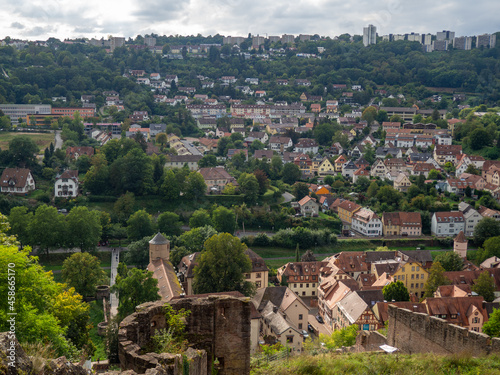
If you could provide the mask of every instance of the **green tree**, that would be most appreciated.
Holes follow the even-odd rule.
[[[195,211],[194,211],[192,215],[189,220],[189,225],[191,229],[206,226],[206,225],[213,226],[213,224],[212,220],[208,211],[204,209],[199,209]]]
[[[479,221],[474,229],[474,243],[478,246],[482,246],[483,244],[488,238],[493,237],[500,236],[500,223],[494,219],[489,217],[485,217]]]
[[[214,228],[219,232],[223,232],[231,234],[234,233],[235,228],[236,224],[234,211],[223,206],[218,206],[212,213],[212,220],[214,224]]]
[[[436,257],[434,261],[436,261],[440,262],[443,267],[445,271],[449,272],[450,271],[461,271],[463,268],[463,260],[458,253],[452,252],[454,251],[450,251],[448,252],[442,252],[437,256]]]
[[[369,187],[368,186],[367,195],[370,199],[371,198],[375,197],[377,195],[379,187],[376,181],[372,181]]]
[[[473,150],[479,150],[483,148],[484,147],[491,145],[492,141],[492,138],[484,128],[477,128],[471,132],[470,137],[470,145]]]
[[[146,236],[151,236],[154,232],[153,223],[150,215],[144,210],[140,210],[133,213],[130,217],[127,222],[127,235],[130,241],[136,241]]]
[[[439,178],[440,174],[437,170],[433,169],[432,168],[429,172],[428,178],[432,180],[437,180]]]
[[[129,265],[133,265],[141,269],[145,269],[149,263],[149,242],[152,238],[152,236],[147,236],[139,240],[132,242],[127,246],[127,250],[124,254],[124,262]]]
[[[500,309],[496,309],[494,308],[492,313],[490,315],[488,320],[483,326],[482,330],[483,332],[491,337],[500,337]]]
[[[75,288],[76,292],[86,297],[95,296],[97,284],[98,285],[105,282],[106,278],[105,272],[101,269],[100,262],[98,258],[88,253],[75,253],[63,261],[62,272],[62,278],[66,284]]]
[[[193,291],[198,294],[231,291],[238,291],[248,296],[253,294],[255,287],[252,283],[245,281],[244,274],[251,271],[251,262],[249,257],[245,254],[246,246],[237,238],[228,233],[222,233],[213,236],[205,242],[205,250],[201,253],[198,265],[194,270]]]
[[[191,172],[187,178],[186,185],[185,194],[187,198],[192,199],[196,201],[202,198],[205,194],[207,190],[207,186],[202,175],[198,172]]]
[[[160,300],[158,282],[154,277],[152,272],[140,270],[136,268],[133,268],[128,271],[127,277],[122,279],[112,287],[112,292],[118,292],[119,297],[118,316],[122,319],[134,312],[136,306],[146,302]]]
[[[201,251],[206,240],[216,234],[218,233],[212,226],[206,225],[207,226],[195,228],[183,233],[179,238],[179,244],[189,250],[189,252],[194,252]]]
[[[157,223],[158,231],[168,236],[179,235],[183,232],[181,228],[182,224],[180,220],[178,215],[172,212],[164,212],[158,216]]]
[[[105,155],[101,153],[94,155],[91,161],[91,166],[85,175],[84,180],[84,188],[91,193],[96,195],[105,193],[108,189],[109,185],[109,169],[107,161]]]
[[[199,160],[198,165],[200,168],[209,167],[216,167],[217,165],[217,160],[216,156],[212,154],[209,154],[204,156]]]
[[[257,169],[253,173],[257,180],[259,187],[259,194],[262,195],[266,193],[269,187],[269,180],[267,174],[263,170]]]
[[[245,201],[252,204],[256,202],[259,194],[259,184],[257,179],[254,174],[242,173],[238,179],[239,188],[241,193],[244,195]]]
[[[324,122],[319,124],[315,126],[313,131],[314,135],[314,137],[318,143],[318,144],[322,145],[327,146],[331,145],[333,136],[335,135],[335,128],[332,124],[328,122]]]
[[[113,210],[115,214],[120,222],[124,222],[131,216],[134,211],[135,201],[135,197],[133,193],[128,192],[118,198],[113,206]]]
[[[446,285],[450,284],[450,280],[443,275],[445,271],[440,262],[433,262],[433,263],[429,271],[429,276],[427,281],[424,286],[425,292],[423,298],[434,297],[434,293],[440,285]]]
[[[283,168],[282,175],[283,181],[288,184],[293,184],[300,179],[301,176],[301,172],[299,168],[296,164],[292,163],[286,163]]]
[[[384,300],[389,301],[409,301],[410,299],[409,293],[407,289],[402,281],[397,281],[384,286],[382,291],[384,296]]]
[[[385,203],[389,205],[394,205],[396,208],[401,198],[401,193],[400,193],[392,187],[385,185],[387,186],[382,186],[378,191],[377,195],[376,196],[378,200],[382,203]]]
[[[308,185],[302,182],[298,182],[293,185],[292,190],[293,194],[295,197],[296,201],[300,201],[304,197],[309,195],[309,189]]]
[[[11,227],[10,234],[16,235],[22,246],[27,245],[30,241],[30,237],[29,226],[31,221],[33,217],[33,213],[29,212],[27,207],[23,206],[17,206],[19,207],[14,207],[10,210],[9,220]]]
[[[36,154],[38,153],[39,149],[34,140],[30,137],[23,135],[14,137],[9,143],[9,150],[12,156],[12,159],[17,166],[22,167],[27,167],[32,166],[36,164]]]
[[[67,242],[70,247],[79,247],[81,251],[90,251],[95,249],[101,237],[102,229],[99,212],[95,211],[91,211],[85,206],[73,207],[66,218],[68,231]]]
[[[42,205],[37,208],[33,217],[28,226],[28,231],[30,234],[30,244],[37,246],[42,250],[46,250],[46,254],[49,254],[49,250],[63,246],[65,242],[65,237],[67,229],[63,215],[58,214],[56,207]]]
[[[374,122],[377,116],[377,109],[374,107],[373,106],[369,106],[363,111],[362,115],[362,119],[367,121],[369,126]]]
[[[488,271],[484,271],[479,275],[478,279],[474,280],[474,285],[472,286],[472,290],[484,298],[488,302],[492,302],[496,298],[494,293],[496,289],[495,282],[494,278],[490,274]]]
[[[181,189],[180,188],[179,183],[173,171],[171,170],[167,170],[164,175],[163,180],[160,191],[161,195],[165,200],[169,201],[173,201],[179,198]]]

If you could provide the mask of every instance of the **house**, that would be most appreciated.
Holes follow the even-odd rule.
[[[479,212],[474,209],[471,205],[462,201],[458,204],[459,211],[463,213],[465,220],[465,232],[464,230],[465,235],[471,237],[474,233],[474,229],[479,222],[483,217]]]
[[[415,296],[419,298],[423,297],[425,290],[425,284],[427,281],[429,276],[429,272],[425,268],[422,263],[410,257],[405,260],[401,261],[396,271],[392,275],[394,281],[401,281],[405,286],[410,294]]]
[[[89,157],[89,158],[93,156],[94,154],[94,149],[93,147],[81,146],[77,146],[73,147],[68,147],[66,150],[66,157],[77,160],[80,156],[85,155]]]
[[[308,317],[309,309],[305,303],[292,290],[285,286],[268,287],[258,290],[251,300],[257,311],[262,315],[261,336],[272,336],[284,346],[287,346],[298,352],[302,349],[302,343],[304,339],[303,332],[308,328]]]
[[[166,133],[166,124],[150,124],[149,129],[150,127],[150,136],[152,137],[156,137],[157,134],[162,133]]]
[[[500,211],[492,209],[482,206],[480,206],[478,210],[478,213],[483,217],[490,217],[496,219],[494,220],[500,221]]]
[[[461,258],[466,259],[467,257],[467,247],[468,241],[463,231],[459,231],[461,232],[454,238],[454,246],[453,251],[458,254]]]
[[[382,222],[376,213],[369,209],[363,208],[355,212],[352,218],[352,229],[366,236],[382,236]]]
[[[319,146],[315,140],[307,138],[301,138],[303,139],[299,139],[294,149],[295,152],[306,153],[310,153],[317,154],[319,150]]]
[[[366,253],[361,251],[350,251],[338,253],[324,260],[330,262],[340,270],[355,280],[360,274],[366,274],[370,273],[369,265],[366,261]]]
[[[293,145],[292,141],[290,137],[275,136],[271,136],[269,140],[269,145],[270,149],[277,152],[281,154],[286,150],[293,146]]]
[[[456,211],[458,212],[435,212],[431,220],[431,231],[432,235],[439,237],[454,237],[459,234],[460,230],[465,232],[465,220],[464,216],[462,212]]]
[[[271,150],[255,150],[254,154],[254,158],[257,159],[261,160],[265,158],[268,160],[271,160],[272,156],[273,158],[274,152]]]
[[[230,160],[236,155],[239,154],[243,154],[245,158],[245,161],[248,161],[248,150],[246,149],[228,149],[227,154],[227,159]]]
[[[426,178],[428,178],[429,172],[433,169],[435,169],[434,165],[429,163],[419,162],[414,164],[411,170],[411,175],[416,176],[422,175]]]
[[[319,212],[319,204],[315,201],[317,200],[308,196],[303,197],[298,203],[299,209],[300,209],[300,213],[304,216],[318,216]]]
[[[357,165],[351,160],[350,160],[344,164],[342,168],[342,176],[352,179],[355,172],[359,169]]]
[[[56,180],[54,186],[54,197],[69,198],[78,196],[79,191],[78,170],[65,170],[61,175],[56,176]]]
[[[217,167],[212,167],[202,168],[198,171],[203,177],[207,186],[207,192],[221,193],[226,185],[230,184],[237,185],[236,179],[229,174],[221,165]]]
[[[321,267],[327,263],[315,260],[315,262],[290,262],[277,269],[277,278],[281,285],[287,284],[290,289],[300,297],[317,297],[317,293],[319,282],[319,276]]]
[[[327,157],[323,157],[320,162],[316,170],[318,174],[318,176],[322,177],[327,175],[331,175],[335,174],[335,168],[334,166]]]
[[[5,168],[2,174],[0,184],[0,188],[2,193],[18,194],[25,194],[32,190],[35,190],[35,182],[29,169],[21,168]]]
[[[345,201],[341,202],[337,208],[339,217],[342,221],[347,223],[350,224],[352,223],[352,219],[355,213],[361,209],[361,206],[353,202],[348,200],[343,200]]]
[[[375,331],[384,327],[375,315],[371,308],[375,303],[384,301],[383,295],[381,290],[370,290],[368,291],[358,291],[351,293],[336,304],[337,309],[333,309],[333,319],[335,323],[335,329],[342,329],[354,324],[358,326],[359,330],[368,331]]]
[[[382,217],[383,227],[383,232],[384,236],[420,236],[422,233],[422,222],[420,213],[416,212],[394,212],[388,213],[384,212]]]
[[[389,173],[394,174],[398,174],[407,170],[406,164],[404,160],[405,159],[397,158],[389,158],[384,160],[384,164],[386,165],[387,171]]]
[[[347,162],[347,158],[343,155],[341,155],[337,158],[336,158],[334,162],[335,172],[342,172],[342,169],[343,165]]]
[[[302,153],[295,157],[293,163],[297,165],[302,172],[305,172],[310,173],[312,170],[312,161],[308,155]]]
[[[327,326],[333,331],[335,327],[333,317],[334,312],[337,308],[336,304],[344,298],[355,291],[359,290],[359,286],[354,279],[346,274],[333,264],[328,264],[328,267],[323,267],[323,269],[333,270],[326,276],[324,272],[318,290],[318,311],[324,320],[326,326]]]
[[[377,158],[371,168],[370,174],[372,178],[373,177],[385,178],[388,172],[388,169],[383,159]]]
[[[165,163],[165,168],[183,168],[186,164],[190,171],[195,171],[199,169],[198,164],[199,160],[203,157],[200,155],[185,155],[171,155],[167,156],[167,160]]]
[[[386,146],[388,147],[378,147],[376,150],[376,158],[379,158],[384,159],[389,155],[396,158],[401,158],[402,156],[402,152],[400,148],[392,147]]]
[[[468,186],[471,191],[472,194],[474,191],[474,185],[472,181],[468,181],[464,179],[452,179],[450,178],[446,180],[446,191],[459,195],[464,195]]]
[[[433,156],[434,158],[440,166],[444,166],[445,163],[450,162],[454,165],[457,165],[457,161],[458,157],[462,154],[462,145],[436,145],[435,147]]]
[[[400,173],[394,181],[394,189],[400,192],[406,193],[412,184],[408,177],[408,174],[405,172],[401,173]]]
[[[362,177],[370,178],[370,171],[364,168],[360,168],[354,172],[352,178],[353,183],[356,183],[359,178]]]

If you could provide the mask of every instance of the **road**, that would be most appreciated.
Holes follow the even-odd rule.
[[[291,194],[287,192],[285,192],[285,194],[284,192],[282,196],[284,199],[284,203],[287,203],[293,201],[295,198],[296,197]]]
[[[112,249],[111,260],[111,266],[110,285],[111,288],[114,285],[116,280],[118,263],[119,263],[120,249]],[[111,305],[110,311],[111,319],[115,316],[117,315],[118,300],[118,296],[114,293],[110,293],[110,307]]]

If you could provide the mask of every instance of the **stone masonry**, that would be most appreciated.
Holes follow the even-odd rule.
[[[444,320],[424,314],[412,312],[408,310],[389,305],[388,309],[389,321],[387,340],[388,345],[393,346],[408,354],[419,353],[426,353],[431,352],[437,354],[467,353],[473,356],[477,356],[486,355],[492,353],[500,353],[500,339],[496,338],[491,338],[487,335],[482,333],[478,333],[456,325],[450,324]]]
[[[238,298],[226,296],[210,296],[202,298],[178,298],[167,302],[176,310],[184,309],[192,312],[186,319],[186,336],[190,347],[198,351],[198,357],[204,357],[205,366],[202,372],[190,372],[190,374],[212,374],[212,359],[217,359],[218,363],[215,367],[220,375],[239,375],[249,374],[250,370],[250,301],[246,298]],[[141,350],[149,344],[157,329],[167,328],[164,309],[164,302],[157,301],[143,304],[137,307],[135,313],[127,317],[121,322],[119,332],[119,357],[122,370],[133,370],[138,373],[145,373],[147,369],[156,368],[164,354],[160,355],[153,353],[142,354]],[[192,361],[195,353],[191,353]]]

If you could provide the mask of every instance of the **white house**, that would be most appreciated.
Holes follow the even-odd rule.
[[[382,222],[376,213],[369,209],[363,208],[354,213],[352,220],[352,229],[366,236],[382,236]]]
[[[79,183],[78,178],[78,170],[66,170],[61,174],[56,177],[54,188],[54,193],[55,197],[68,198],[74,197],[78,196]]]
[[[439,237],[454,237],[459,234],[460,230],[465,232],[465,220],[464,216],[462,212],[456,211],[458,212],[436,212],[433,216],[431,222],[431,231],[432,235]]]
[[[459,206],[459,211],[463,213],[465,220],[465,232],[464,230],[465,235],[469,237],[473,236],[475,227],[479,222],[483,218],[481,214],[477,211],[469,204],[464,202],[460,202],[458,208]]]
[[[35,182],[33,178],[29,169],[19,168],[7,168],[3,171],[0,182],[1,193],[21,194],[25,194],[30,191],[35,189]]]

